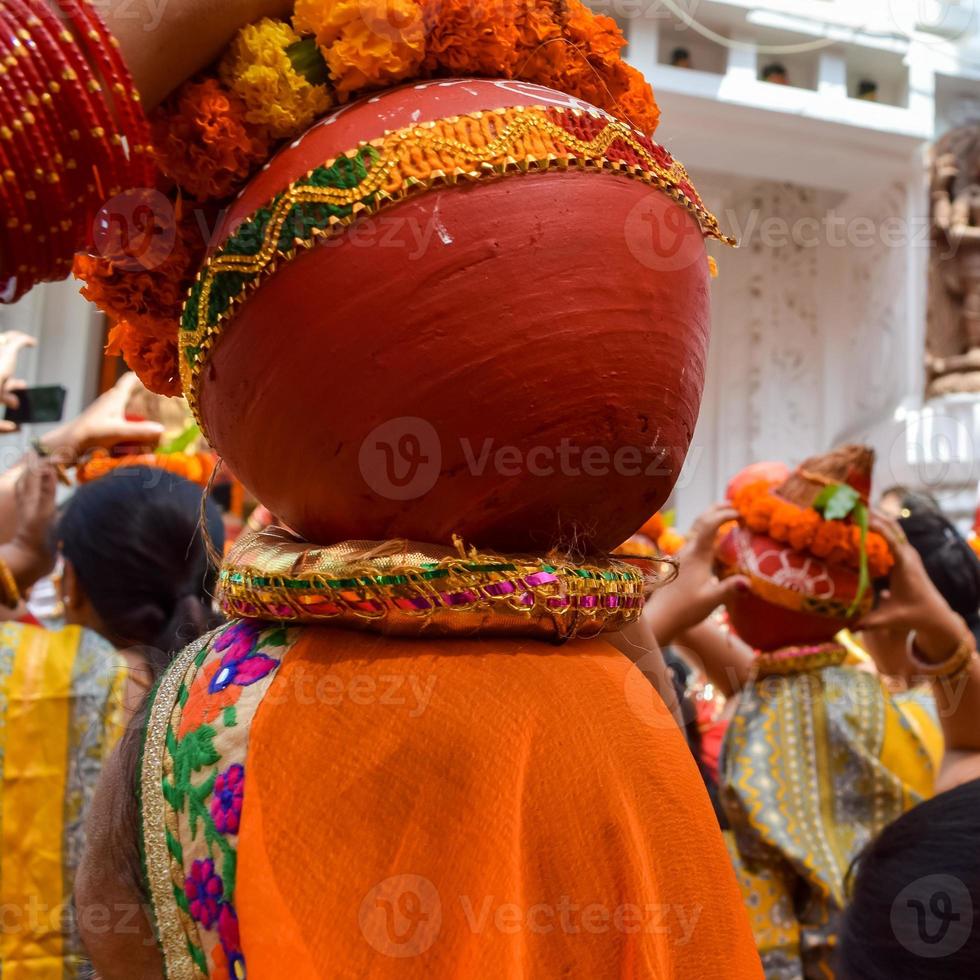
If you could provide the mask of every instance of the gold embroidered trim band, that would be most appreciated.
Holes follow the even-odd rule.
[[[297,541],[281,528],[271,528],[240,543],[230,553],[221,572],[219,595],[223,610],[230,616],[259,620],[330,623],[395,635],[518,635],[562,640],[618,630],[640,618],[647,578],[639,568],[618,560],[575,561],[553,555],[543,558],[491,554],[403,542],[349,542],[326,548]]]

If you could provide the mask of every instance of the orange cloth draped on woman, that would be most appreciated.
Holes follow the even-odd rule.
[[[252,979],[280,977],[287,959],[291,980],[321,977],[396,976],[560,977],[759,978],[761,969],[731,867],[695,764],[675,723],[642,675],[605,641],[585,640],[558,647],[536,641],[386,638],[323,627],[292,628],[238,623],[183,657],[183,685],[161,690],[152,712],[143,767],[144,833],[150,833],[172,793],[156,777],[182,768],[183,745],[212,745],[217,751],[184,786],[215,826],[237,846],[237,868],[207,829],[191,834],[187,808],[175,816],[183,851],[159,868],[148,851],[147,874],[155,898],[186,878],[189,907],[168,934],[168,909],[156,908],[169,975],[177,975],[189,948],[210,977],[235,975],[239,954]],[[175,747],[174,764],[157,769],[152,748],[168,739]]]

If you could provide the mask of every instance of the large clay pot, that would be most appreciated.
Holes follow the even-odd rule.
[[[605,551],[622,542],[667,500],[687,452],[699,411],[709,332],[709,274],[702,234],[692,214],[661,191],[622,174],[571,169],[517,174],[429,190],[384,209],[367,231],[355,224],[336,239],[297,256],[264,281],[225,327],[201,376],[199,407],[211,444],[254,495],[288,525],[315,542],[400,537],[443,544],[459,533],[466,542],[508,551],[568,544]],[[295,178],[365,141],[414,123],[518,105],[583,106],[580,102],[530,84],[483,81],[429,83],[391,91],[339,110],[278,156],[241,195],[219,240]],[[647,236],[666,230],[674,236],[666,254]]]
[[[816,557],[795,552],[765,535],[751,533],[743,528],[735,528],[718,544],[717,553],[722,570],[733,573],[750,571],[754,580],[751,591],[736,593],[727,602],[731,625],[739,637],[757,650],[774,651],[789,646],[827,643],[850,624],[846,615],[827,615],[830,608],[843,606],[845,611],[857,594],[859,576],[849,569],[838,565],[830,566]],[[793,609],[772,600],[776,596],[765,592],[765,583],[770,583],[780,589],[781,597],[792,604],[793,595],[828,604],[821,613],[804,609]]]

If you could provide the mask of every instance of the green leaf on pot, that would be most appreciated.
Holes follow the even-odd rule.
[[[197,424],[193,423],[172,440],[156,450],[157,455],[172,455],[185,452],[201,435],[201,431]]]
[[[859,492],[848,484],[833,484],[826,487],[819,495],[813,506],[827,520],[842,520],[848,518],[860,503],[861,499]]]

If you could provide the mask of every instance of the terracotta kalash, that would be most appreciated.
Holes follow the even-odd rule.
[[[739,574],[748,578],[749,589],[729,600],[731,626],[747,642],[763,652],[826,643],[869,610],[874,598],[873,581],[888,575],[893,559],[883,538],[868,528],[868,502],[874,453],[861,446],[845,446],[827,455],[810,459],[780,480],[780,471],[771,464],[751,468],[731,482],[728,498],[740,514],[740,522],[721,537],[715,551],[721,575]]]
[[[423,5],[426,30],[363,33],[357,5],[298,3],[324,57],[331,98],[368,93],[321,118],[239,186],[191,281],[176,337],[182,386],[213,449],[282,524],[238,544],[221,570],[222,606],[235,620],[223,633],[182,654],[160,686],[148,723],[140,778],[146,878],[169,976],[280,975],[286,948],[291,976],[348,975],[652,975],[757,977],[759,968],[729,863],[692,761],[672,720],[654,696],[634,713],[624,695],[631,664],[598,636],[637,621],[644,601],[643,571],[607,555],[665,502],[683,462],[699,410],[708,337],[710,268],[704,237],[724,238],[681,165],[651,139],[656,113],[648,85],[618,59],[623,40],[613,22],[577,4]],[[466,912],[492,895],[540,909],[581,894],[608,906],[609,929],[475,929]],[[180,162],[210,80],[179,94],[160,119],[157,143],[174,178],[206,195],[217,181]],[[616,927],[618,906],[667,907],[699,908],[696,933],[682,942],[656,925]],[[158,359],[159,342],[128,320],[115,341],[152,383],[173,385],[175,364]],[[432,694],[414,715],[381,693],[381,678],[434,678]],[[221,69],[227,100],[248,87],[241,52]],[[293,70],[318,48],[284,33]],[[87,269],[90,295],[107,296],[105,269]],[[483,29],[457,46],[472,20],[493,13]],[[394,72],[419,44],[426,60]],[[467,67],[490,78],[453,78]]]
[[[328,117],[274,159],[237,200],[186,306],[181,337],[183,380],[213,446],[257,497],[304,537],[317,541],[398,537],[450,544],[455,533],[472,543],[509,551],[571,543],[605,552],[620,542],[666,500],[684,458],[698,414],[709,328],[708,264],[701,233],[714,227],[679,165],[645,137],[578,100],[534,85],[472,80],[433,83],[386,92]]]

